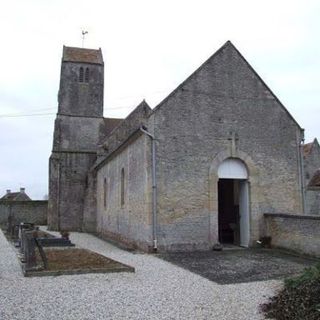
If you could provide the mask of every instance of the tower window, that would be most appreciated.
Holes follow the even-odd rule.
[[[125,192],[124,188],[125,178],[124,168],[122,168],[121,171],[121,191],[120,189],[121,194],[120,195],[121,199],[120,204],[121,202],[121,207],[123,207],[125,202]]]
[[[84,71],[83,67],[80,67],[79,74],[79,82],[83,82],[84,80]]]
[[[85,82],[88,83],[89,81],[89,68],[86,68],[85,73]]]

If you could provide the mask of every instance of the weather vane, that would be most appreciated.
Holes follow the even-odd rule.
[[[88,31],[86,31],[82,30],[82,49],[84,46],[85,35],[88,34]]]

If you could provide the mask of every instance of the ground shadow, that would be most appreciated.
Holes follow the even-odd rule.
[[[282,279],[300,273],[303,269],[316,263],[318,261],[294,255],[278,250],[272,249],[239,249],[232,250],[199,252],[163,253],[156,256],[160,258],[191,271],[219,284],[227,284],[278,279]]]

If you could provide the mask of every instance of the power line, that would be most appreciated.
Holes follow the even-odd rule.
[[[8,114],[0,114],[0,118],[8,118],[23,117],[42,116],[54,115],[55,113],[31,113],[24,114],[14,113],[10,113]],[[111,108],[107,107],[106,106],[105,111],[113,110],[126,109],[132,109],[135,107],[129,106],[123,106],[121,107],[115,107]],[[30,112],[47,111],[51,110],[55,110],[58,108],[56,107],[49,107],[47,108],[36,109],[27,110]],[[136,97],[136,96],[131,95],[133,96],[128,96],[118,97],[117,101],[118,100],[124,100]],[[157,94],[165,92],[164,90],[156,90],[158,91],[154,91],[150,94]]]
[[[5,115],[0,115],[0,118],[4,118],[19,117],[25,117],[40,116],[53,115],[56,113],[39,113],[37,114],[19,114],[21,115],[17,114]]]
[[[54,115],[57,113],[35,113],[33,114],[4,114],[0,115],[0,118],[7,118],[24,117],[41,116]],[[115,107],[113,108],[106,108],[105,111],[113,110],[124,109],[132,109],[132,107]]]

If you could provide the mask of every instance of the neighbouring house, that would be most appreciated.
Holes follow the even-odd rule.
[[[144,100],[124,119],[103,118],[104,63],[101,50],[68,47],[64,47],[61,66],[58,113],[56,117],[52,152],[49,163],[49,205],[48,220],[49,228],[56,230],[81,230],[99,233],[102,237],[114,239],[147,251],[156,249],[164,251],[210,249],[216,243],[231,243],[247,247],[253,245],[265,232],[263,213],[277,213],[298,214],[304,211],[304,184],[303,145],[304,131],[232,43],[228,41],[211,57],[152,110]]]
[[[304,160],[305,182],[306,214],[312,214],[310,215],[320,214],[320,147],[317,139],[314,139],[314,141],[310,143],[304,145]]]
[[[25,189],[26,188],[20,188],[20,191],[18,192],[10,192],[12,191],[8,189],[6,192],[6,194],[0,198],[0,201],[6,200],[9,201],[29,201],[32,199],[26,194]]]

